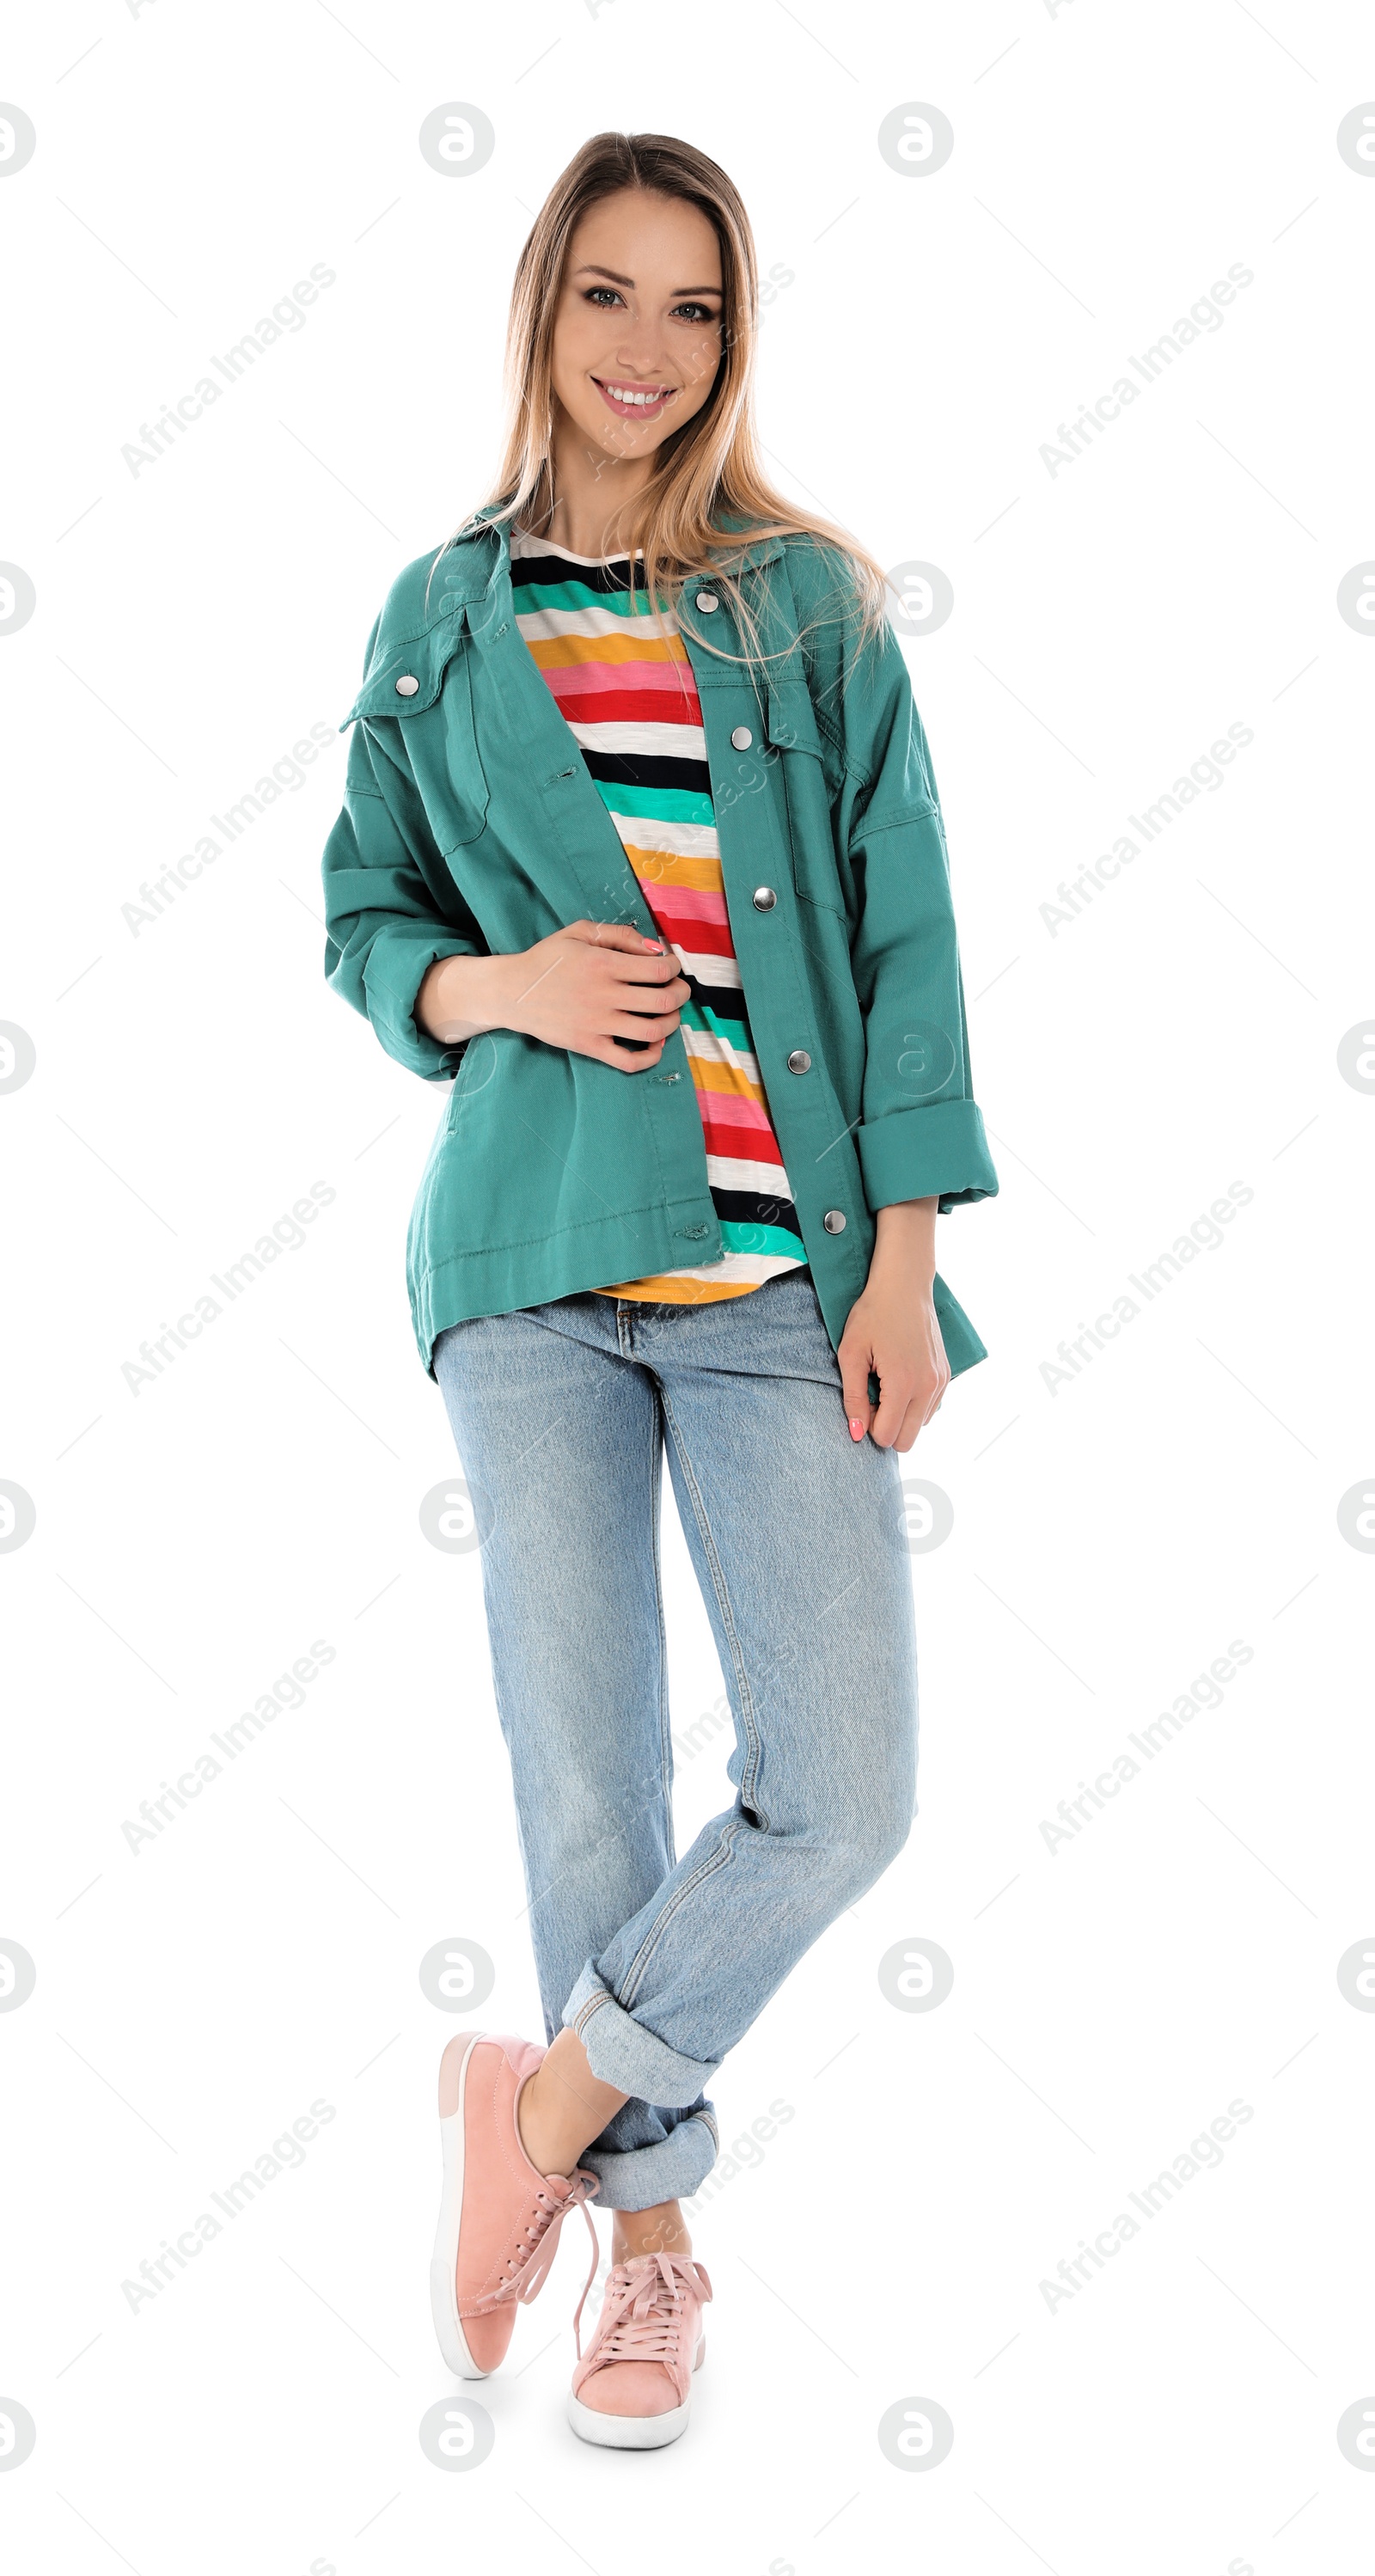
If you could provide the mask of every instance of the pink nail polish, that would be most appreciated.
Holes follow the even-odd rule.
[[[860,1419],[852,1417],[849,1421],[849,1428],[852,1439],[857,1442],[865,1438],[865,1426]]]

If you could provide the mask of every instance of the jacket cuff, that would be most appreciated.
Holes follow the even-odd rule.
[[[444,1044],[419,1028],[413,1011],[424,976],[435,961],[453,955],[473,956],[482,953],[472,942],[428,930],[422,924],[391,925],[375,939],[363,970],[368,1017],[387,1051],[408,1069],[432,1081],[456,1074],[468,1041]]]
[[[956,1204],[971,1203],[997,1194],[999,1183],[986,1143],[981,1112],[973,1100],[953,1099],[892,1112],[858,1128],[856,1139],[867,1201],[872,1212],[887,1205],[936,1196],[942,1213]]]

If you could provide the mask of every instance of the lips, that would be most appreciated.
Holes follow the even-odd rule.
[[[674,388],[654,388],[654,400],[624,400],[624,394],[649,392],[651,388],[634,386],[633,381],[617,383],[614,390],[611,383],[593,377],[604,402],[617,418],[634,421],[650,420],[661,416],[668,402],[674,398]]]

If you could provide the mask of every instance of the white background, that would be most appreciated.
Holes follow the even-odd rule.
[[[1365,11],[1238,0],[998,0],[906,10],[563,0],[509,8],[67,0],[13,22],[2,86],[38,128],[35,157],[0,188],[8,293],[4,555],[36,585],[35,614],[0,642],[8,737],[4,1017],[33,1037],[36,1073],[3,1099],[10,1376],[0,1473],[34,1498],[35,1533],[0,1561],[8,1633],[2,1933],[36,1960],[33,1998],[0,2020],[8,2109],[1,2390],[35,2419],[34,2454],[0,2484],[15,2569],[354,2571],[715,2565],[745,2576],[848,2568],[1342,2576],[1371,2565],[1375,2484],[1337,2446],[1337,2420],[1372,2391],[1369,2016],[1342,1998],[1336,1962],[1372,1934],[1369,1714],[1359,1689],[1370,1559],[1339,1532],[1338,1501],[1369,1474],[1368,1253],[1359,1219],[1373,1102],[1338,1073],[1337,1046],[1369,1008],[1367,697],[1375,645],[1337,614],[1337,582],[1373,552],[1366,366],[1375,187],[1337,154],[1338,121],[1375,90]],[[419,1990],[421,1955],[452,1935],[495,1960],[488,2026],[539,2032],[507,1778],[488,1685],[478,1559],[427,1544],[419,1500],[455,1468],[441,1401],[414,1354],[402,1275],[405,1217],[440,1105],[324,987],[318,861],[342,794],[343,718],[387,586],[488,490],[512,266],[542,195],[585,136],[605,126],[676,131],[721,159],[750,206],[762,271],[786,269],[760,340],[759,423],[779,487],[855,530],[889,566],[934,562],[954,584],[954,614],[907,647],[949,825],[975,1069],[1002,1195],[942,1221],[940,1266],[990,1346],[906,1464],[951,1497],[953,1535],[915,1562],[923,1711],[920,1818],[902,1860],[812,1952],[714,2086],[726,2143],[780,2099],[794,2116],[697,2219],[717,2293],[689,2436],[652,2460],[585,2450],[562,2419],[582,2258],[572,2236],[484,2404],[495,2446],[465,2475],[431,2466],[416,2427],[447,2393],[425,2295],[439,2169],[432,2088],[450,2021]],[[304,1241],[136,1394],[121,1367],[318,1180],[336,1193]],[[308,321],[137,475],[120,453],[316,263],[336,272]],[[335,1659],[258,1742],[135,1855],[121,1827],[318,1638]],[[301,2162],[136,2311],[121,2287],[318,2098],[335,2111]],[[1051,1853],[1039,1826],[1237,1638],[1253,1659],[1116,1800]],[[1254,282],[1084,454],[1052,476],[1038,451],[1238,262]],[[1040,910],[1235,722],[1255,736],[1224,776],[1054,937]],[[1115,1341],[1050,1393],[1042,1364],[1236,1181],[1253,1200]],[[306,775],[136,936],[122,910],[319,721],[333,739]],[[1053,2309],[1041,2287],[1235,2099],[1252,2109],[1223,2157]],[[722,1687],[676,1526],[667,1568],[679,1731]],[[482,171],[445,179],[418,152],[421,118],[451,99],[479,104],[497,133]],[[881,119],[914,100],[945,111],[956,147],[939,173],[901,176],[878,153]],[[949,1951],[954,1992],[929,2015],[891,2007],[876,1963],[913,1939]],[[954,2421],[949,2458],[907,2474],[878,2446],[885,2410],[924,2396]],[[682,1835],[727,1799],[721,1737],[681,1766]]]

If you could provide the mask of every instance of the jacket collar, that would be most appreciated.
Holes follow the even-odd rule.
[[[450,574],[446,585],[453,601],[472,600],[491,588],[509,569],[509,536],[505,525],[489,529],[489,523],[508,506],[508,500],[501,497],[477,509],[459,530],[452,544],[466,548],[471,540],[489,534],[496,539],[495,560],[489,561],[487,546],[472,545],[470,562]],[[730,567],[734,573],[757,568],[781,559],[785,545],[781,535],[758,539],[735,557]],[[718,523],[725,535],[749,523],[740,513],[720,513]]]

